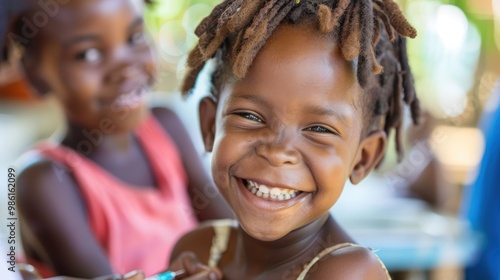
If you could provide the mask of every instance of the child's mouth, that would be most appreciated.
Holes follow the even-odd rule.
[[[147,91],[147,88],[142,87],[120,96],[113,102],[113,106],[120,107],[126,107],[130,108],[135,107],[142,103],[143,103],[144,97]]]
[[[284,201],[289,200],[301,194],[301,191],[294,190],[275,187],[271,187],[261,184],[259,184],[250,180],[242,179],[244,186],[254,195],[260,198],[272,201]]]

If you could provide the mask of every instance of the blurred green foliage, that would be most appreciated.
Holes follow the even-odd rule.
[[[198,4],[203,4],[208,5],[212,7],[221,1],[217,0],[155,0],[151,5],[147,6],[146,14],[146,18],[150,27],[154,30],[158,30],[165,21],[176,19],[178,20],[182,19],[186,11],[191,7]]]

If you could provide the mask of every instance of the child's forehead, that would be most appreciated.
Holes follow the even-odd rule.
[[[20,0],[25,3],[24,5],[24,10],[28,11],[34,17],[43,17],[56,18],[56,19],[62,15],[70,13],[74,16],[83,15],[87,12],[106,12],[110,13],[124,7],[131,7],[136,13],[141,14],[143,10],[143,0],[77,0],[55,1],[24,0]]]
[[[127,27],[132,22],[141,16],[141,7],[137,4],[139,0],[71,0],[64,2],[60,0],[61,4],[56,0],[50,10],[46,7],[40,5],[41,2],[33,0],[24,0],[31,2],[25,18],[30,23],[35,22],[36,18],[46,17],[47,24],[39,29],[42,33],[51,34],[51,37],[66,37],[76,32],[75,28],[95,29],[96,25],[101,25],[102,29],[108,29],[122,23]]]
[[[345,60],[333,36],[319,32],[314,25],[305,24],[297,25],[286,24],[277,28],[273,35],[268,39],[253,61],[246,76],[238,83],[253,88],[259,88],[267,86],[274,86],[278,88],[289,88],[289,92],[295,87],[301,87],[306,91],[322,90],[327,95],[326,91],[348,93],[358,90],[359,86],[356,80],[354,63]]]
[[[300,24],[281,24],[266,42],[255,58],[254,63],[262,60],[271,61],[277,59],[281,59],[287,61],[296,61],[305,60],[308,58],[323,58],[325,63],[329,63],[336,68],[342,68],[344,74],[351,76],[354,75],[352,63],[344,59],[335,38],[330,34],[326,34],[319,31],[314,24],[306,23]]]

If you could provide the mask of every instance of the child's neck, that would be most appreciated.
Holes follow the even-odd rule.
[[[267,271],[280,270],[281,267],[288,269],[294,264],[298,264],[302,265],[304,259],[312,258],[324,249],[338,243],[349,242],[353,242],[333,219],[329,214],[325,215],[305,226],[290,233],[276,241],[268,242],[258,240],[248,235],[243,229],[239,228],[239,237],[237,243],[237,247],[235,261],[239,267],[244,267],[246,271],[245,275],[258,275]]]
[[[74,150],[91,160],[114,177],[131,186],[144,187],[158,186],[154,172],[150,162],[139,140],[133,132],[115,133],[104,133],[98,130],[82,129],[81,127],[68,123],[68,131],[62,145]]]
[[[132,132],[130,132],[107,134],[99,130],[85,129],[73,123],[69,122],[68,125],[68,129],[65,137],[62,142],[62,144],[87,156],[88,157],[105,156],[110,154],[125,153],[131,150],[136,141]]]

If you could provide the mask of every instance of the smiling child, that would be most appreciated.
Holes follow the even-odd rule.
[[[188,59],[189,70],[182,89],[189,94],[206,61],[213,60],[212,93],[200,102],[201,129],[206,150],[212,153],[212,174],[218,188],[237,216],[238,225],[220,222],[201,227],[183,237],[175,248],[171,260],[183,258],[182,252],[190,251],[202,263],[218,268],[224,279],[346,279],[388,279],[387,271],[373,252],[355,243],[330,216],[329,211],[341,194],[347,179],[355,184],[364,179],[381,161],[386,150],[388,134],[395,128],[398,152],[400,152],[401,121],[404,102],[411,107],[413,121],[418,119],[419,108],[407,59],[404,36],[415,37],[417,32],[407,23],[399,8],[392,0],[327,1],[323,0],[288,0],[252,1],[228,0],[215,7],[211,14],[203,20],[195,33],[201,38]],[[182,269],[182,262],[173,262],[171,269]]]

